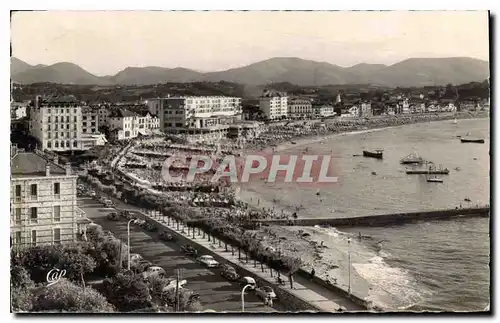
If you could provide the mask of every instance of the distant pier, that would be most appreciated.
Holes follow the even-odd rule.
[[[263,224],[290,225],[304,226],[325,225],[337,227],[352,227],[356,226],[363,227],[363,226],[376,227],[418,222],[420,221],[441,220],[459,217],[489,217],[491,208],[487,207],[463,208],[413,212],[387,214],[357,217],[337,218],[316,218],[280,219],[259,220],[257,221]]]

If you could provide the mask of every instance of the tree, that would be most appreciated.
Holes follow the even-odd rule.
[[[81,312],[90,312],[94,313],[105,312],[113,312],[114,310],[113,306],[109,304],[105,297],[92,288],[88,287],[85,288],[77,285],[65,279],[61,279],[58,283],[48,287],[41,287],[36,293],[33,306],[33,311],[58,311]]]
[[[62,270],[66,270],[67,275],[66,277],[71,280],[76,281],[82,279],[82,285],[84,285],[83,276],[89,273],[93,272],[96,267],[96,262],[92,256],[92,255],[84,253],[86,248],[88,251],[86,244],[81,244],[79,245],[69,245],[65,246],[61,255],[59,261],[57,268]]]
[[[110,303],[114,305],[119,311],[132,311],[152,307],[152,298],[148,287],[140,275],[136,275],[119,273],[114,277],[110,279],[105,279],[104,284],[105,294]]]
[[[46,281],[46,276],[49,271],[57,267],[62,251],[62,246],[54,246],[49,245],[45,246],[37,246],[26,249],[20,252],[18,256],[14,258],[10,258],[15,262],[11,265],[21,265],[28,271],[32,280],[37,283]]]
[[[33,305],[31,289],[35,286],[34,282],[30,279],[30,275],[26,269],[20,266],[11,266],[11,309],[14,312],[23,312],[32,310]]]
[[[283,257],[283,264],[288,270],[288,276],[290,284],[290,288],[293,289],[293,275],[299,270],[301,265],[302,265],[302,262],[300,258],[291,257],[285,256],[287,257]]]

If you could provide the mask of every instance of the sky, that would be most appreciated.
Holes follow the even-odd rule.
[[[12,55],[32,65],[41,64],[49,65],[59,62],[72,62],[99,76],[115,74],[127,67],[159,66],[172,68],[183,67],[201,71],[218,71],[242,66],[274,57],[296,57],[335,64],[346,67],[361,63],[393,64],[410,57],[470,57],[489,60],[488,12],[484,11],[418,11],[298,12],[233,12],[105,11],[33,11],[13,13],[11,20],[11,39]]]

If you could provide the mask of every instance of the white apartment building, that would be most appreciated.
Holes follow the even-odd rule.
[[[321,118],[330,117],[335,115],[334,107],[330,105],[316,105],[313,107],[314,111],[314,116],[317,118]]]
[[[15,248],[45,244],[58,244],[74,242],[85,224],[83,213],[77,206],[76,188],[78,175],[72,175],[70,165],[62,166],[44,157],[36,152],[30,152],[18,151],[16,147],[11,147],[11,185],[10,196],[11,214],[10,218],[11,238],[11,245]]]
[[[261,110],[265,116],[268,120],[274,120],[284,118],[286,118],[288,113],[288,98],[286,94],[287,93],[273,92],[265,90],[263,94],[259,99],[259,106]]]
[[[287,113],[290,118],[298,119],[305,118],[310,118],[314,115],[313,110],[312,104],[310,100],[304,99],[295,98],[290,100],[289,99],[288,106],[288,113]]]
[[[112,111],[109,117],[109,128],[115,139],[120,140],[136,138],[139,133],[139,115],[134,112],[124,109],[120,108]]]
[[[82,129],[82,109],[80,105],[73,96],[64,97],[44,100],[37,96],[30,109],[30,134],[40,142],[39,150],[63,151],[83,150],[81,139]]]
[[[153,114],[157,113],[159,120],[159,129],[165,132],[178,132],[199,133],[215,131],[223,129],[227,130],[232,123],[241,120],[242,111],[241,102],[241,98],[236,97],[214,96],[190,96],[186,97],[172,97],[153,99],[148,100],[148,109]]]

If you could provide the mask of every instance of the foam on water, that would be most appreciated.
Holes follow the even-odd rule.
[[[374,305],[387,309],[402,309],[410,307],[423,300],[424,296],[429,296],[428,292],[422,291],[421,287],[417,286],[415,279],[405,270],[397,267],[393,267],[386,263],[383,257],[389,257],[388,253],[381,251],[379,254],[372,257],[365,263],[353,263],[353,267],[359,275],[372,285],[372,290],[370,291],[368,300],[372,301]]]

